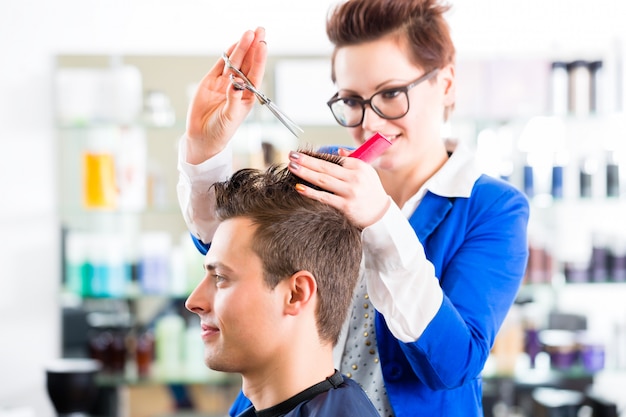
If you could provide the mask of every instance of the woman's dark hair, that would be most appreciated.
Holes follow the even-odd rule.
[[[376,40],[388,36],[396,37],[401,44],[406,46],[409,57],[414,64],[422,68],[426,72],[455,63],[455,48],[451,38],[450,29],[443,15],[450,9],[450,5],[441,3],[437,0],[347,0],[331,9],[327,19],[326,30],[329,39],[334,46],[331,77],[335,82],[334,64],[335,54],[339,48]],[[452,106],[446,110],[446,116],[452,110]]]

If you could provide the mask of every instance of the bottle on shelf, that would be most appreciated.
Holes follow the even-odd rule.
[[[171,273],[171,239],[168,233],[155,231],[153,232],[144,232],[140,239],[138,274],[138,278],[142,294],[169,294]]]
[[[117,141],[117,130],[112,127],[101,126],[101,127],[90,128],[87,133],[87,144],[82,153],[83,205],[85,209],[92,210],[111,210],[117,208],[118,188],[115,152]]]
[[[177,378],[181,375],[181,371],[184,367],[183,357],[184,347],[184,340],[186,325],[183,317],[172,310],[170,310],[157,320],[155,326],[155,339],[156,365],[159,375],[166,378]]]
[[[590,107],[591,95],[591,73],[589,67],[589,62],[584,60],[575,60],[567,64],[567,68],[569,80],[569,96],[568,104],[569,112],[573,115],[580,117],[589,115],[591,106]]]
[[[568,112],[568,95],[569,85],[567,63],[563,61],[555,61],[551,63],[550,84],[550,93],[549,97],[550,105],[550,114],[558,116],[565,116]]]
[[[200,320],[198,316],[193,315],[188,318],[185,334],[184,367],[186,376],[192,379],[196,379],[206,377],[208,369],[204,363],[204,346],[201,338],[200,337]]]
[[[146,378],[150,376],[152,372],[152,368],[155,357],[155,341],[153,332],[149,329],[140,330],[136,333],[135,340],[135,344],[134,348],[135,352],[135,362],[137,370],[137,374],[139,378]]]

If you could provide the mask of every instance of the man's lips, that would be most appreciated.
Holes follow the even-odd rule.
[[[209,324],[203,324],[205,323],[201,324],[201,336],[203,340],[215,336],[218,332],[219,334],[219,329],[216,327]]]

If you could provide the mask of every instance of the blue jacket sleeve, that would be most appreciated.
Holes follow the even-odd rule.
[[[449,389],[457,387],[479,376],[492,347],[497,333],[516,296],[523,278],[528,256],[527,227],[529,212],[528,202],[524,195],[512,186],[495,179],[484,176],[478,180],[470,199],[456,199],[445,220],[431,234],[419,237],[425,248],[427,258],[433,263],[444,294],[443,302],[438,312],[419,339],[415,342],[406,344],[398,342],[406,358],[417,377],[432,389]]]

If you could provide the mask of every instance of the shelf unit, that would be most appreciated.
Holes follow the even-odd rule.
[[[190,90],[212,64],[211,58],[184,56],[108,56],[62,55],[56,57],[55,92],[57,115],[58,218],[62,232],[62,262],[63,356],[93,356],[103,361],[104,367],[98,378],[100,388],[99,415],[120,415],[133,408],[132,393],[156,390],[168,393],[162,413],[171,412],[179,391],[200,387],[213,390],[223,398],[232,397],[239,386],[239,378],[209,370],[202,362],[202,344],[198,331],[194,332],[194,367],[185,364],[186,337],[193,332],[190,320],[195,316],[184,309],[184,299],[202,276],[202,256],[193,245],[180,212],[176,194],[178,141],[185,129],[184,122]],[[159,347],[156,333],[161,319],[169,314],[180,318],[178,356],[180,367],[175,373],[162,370],[162,356],[173,354],[171,348]],[[140,373],[138,363],[139,345],[144,338],[150,342],[144,356],[149,366]],[[214,394],[212,404],[204,405],[204,412],[224,413],[228,408]],[[147,107],[156,94],[166,107],[157,109]]]

